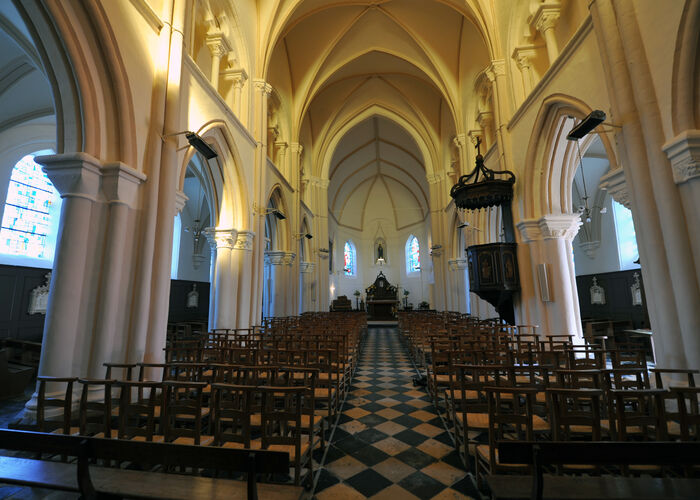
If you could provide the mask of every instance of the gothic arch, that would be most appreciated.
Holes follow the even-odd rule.
[[[27,0],[22,2],[15,0],[14,4],[30,32],[53,93],[57,124],[56,149],[58,153],[71,152],[85,152],[99,159],[119,160],[132,167],[138,167],[132,97],[125,68],[113,33],[101,4],[96,0],[88,0],[78,3],[68,3],[57,0]]]
[[[672,113],[674,134],[679,134],[686,130],[700,129],[700,0],[687,0],[681,19],[682,19],[675,47],[672,86]]]
[[[280,184],[275,184],[270,191],[267,199],[268,201],[265,207],[273,207],[279,210],[287,216],[291,215],[287,204],[283,195],[283,191]],[[275,223],[277,248],[273,248],[273,250],[287,250],[291,248],[291,236],[287,226],[289,225],[280,220],[281,223]],[[267,217],[275,218],[275,216],[268,214]]]
[[[593,110],[584,102],[576,98],[561,94],[554,94],[544,100],[537,115],[528,146],[521,187],[516,184],[516,195],[519,206],[521,219],[538,218],[546,214],[571,213],[571,187],[578,164],[576,145],[573,141],[567,141],[565,137],[574,124],[574,120],[581,120]],[[604,132],[600,136],[610,162],[610,170],[618,168],[614,150],[609,139]],[[582,140],[581,147],[582,155],[594,139],[594,135],[590,134]]]

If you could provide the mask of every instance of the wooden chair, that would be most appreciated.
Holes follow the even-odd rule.
[[[119,413],[118,438],[127,440],[163,442],[164,436],[156,434],[156,427],[159,420],[163,387],[161,382],[117,381],[115,385],[120,389],[120,409]]]
[[[79,379],[76,377],[60,377],[38,376],[39,387],[37,398],[37,430],[40,432],[49,432],[65,434],[72,434],[77,432],[77,428],[71,428],[72,416],[73,385]],[[47,384],[65,384],[65,388],[61,395],[47,396]],[[55,415],[47,415],[46,408],[59,408]]]
[[[209,419],[210,409],[203,405],[203,390],[206,385],[206,382],[189,382],[163,381],[164,392],[161,419],[162,431],[166,442],[173,442],[177,444],[209,445],[213,443],[215,437],[207,435],[202,435],[202,431]]]
[[[263,394],[262,418],[262,448],[273,451],[284,451],[289,453],[290,464],[294,469],[294,483],[299,486],[301,479],[301,472],[304,467],[308,470],[304,481],[311,482],[313,475],[313,465],[312,456],[313,446],[311,441],[312,437],[310,432],[305,435],[302,431],[302,401],[305,388],[301,387],[261,387],[256,389]]]
[[[686,375],[687,385],[689,387],[696,387],[695,379],[695,375],[700,373],[700,370],[694,369],[676,369],[654,368],[648,371],[654,374],[655,385],[657,389],[664,389],[664,376],[671,377],[676,377],[680,378],[682,375]],[[674,386],[678,386],[681,382],[679,381],[673,384]]]
[[[79,409],[79,435],[88,436],[110,438],[116,438],[119,430],[112,427],[112,409],[113,399],[112,390],[117,380],[89,379],[77,379],[82,387]]]
[[[318,373],[318,369],[301,367],[281,367],[278,380],[284,385],[291,387],[302,387],[305,389],[302,401],[302,433],[309,435],[313,449],[319,442],[321,449],[325,449],[325,420],[323,415],[319,414],[316,409],[315,400],[316,389]]]
[[[601,403],[605,393],[599,389],[562,389],[554,388],[546,391],[550,401],[552,436],[553,441],[568,441],[578,439],[601,441]]]
[[[678,417],[680,430],[679,434],[682,441],[700,441],[700,388],[694,387],[670,387],[670,393],[676,401],[678,410]]]
[[[534,441],[533,420],[533,412],[534,400],[537,389],[518,387],[486,387],[488,402],[489,414],[488,445],[480,445],[476,446],[477,478],[477,483],[481,484],[486,475],[504,472],[529,471],[530,467],[526,465],[516,464],[502,464],[498,459],[497,443],[509,439]]]
[[[253,442],[251,435],[251,406],[253,391],[257,388],[253,386],[216,383],[213,386],[213,423],[214,445],[229,448],[260,448],[260,441]]]

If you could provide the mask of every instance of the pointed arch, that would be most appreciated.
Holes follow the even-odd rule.
[[[409,274],[419,272],[421,268],[420,257],[420,244],[418,239],[414,234],[410,234],[405,244],[405,253],[406,273]]]

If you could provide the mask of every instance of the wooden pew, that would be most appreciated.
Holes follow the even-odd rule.
[[[678,478],[628,477],[607,475],[599,476],[561,476],[544,474],[543,466],[564,464],[609,465],[625,464],[632,465],[686,466],[700,464],[700,442],[545,442],[503,441],[498,444],[500,463],[532,465],[533,476],[495,474],[488,476],[487,481],[491,490],[493,499],[501,500],[530,499],[534,500],[549,499],[659,499],[697,499],[700,488],[700,479]]]
[[[0,449],[78,457],[76,463],[57,462],[13,457],[0,457],[0,482],[78,492],[86,499],[113,498],[158,498],[179,499],[204,498],[245,498],[255,500],[259,497],[267,499],[299,499],[304,489],[289,485],[256,483],[256,474],[287,474],[289,470],[289,456],[287,452],[180,445],[164,443],[129,441],[0,429]],[[247,483],[226,479],[102,467],[89,464],[95,460],[106,460],[148,466],[161,465],[165,468],[184,467],[235,472],[247,472]]]

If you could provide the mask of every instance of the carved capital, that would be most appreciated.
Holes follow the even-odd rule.
[[[176,210],[175,214],[177,214],[181,212],[189,198],[188,197],[183,191],[176,191],[175,200],[175,210]]]
[[[489,66],[485,69],[485,73],[489,80],[493,83],[498,76],[505,76],[505,61],[501,59],[497,60],[493,60]]]
[[[559,18],[560,17],[561,7],[558,3],[551,2],[547,2],[539,5],[537,9],[530,18],[530,25],[542,33],[550,29],[554,29]]]
[[[448,260],[448,263],[450,270],[455,271],[463,270],[467,268],[467,264],[468,262],[466,258],[455,258],[457,259],[452,259]]]
[[[239,250],[252,251],[253,247],[253,243],[255,235],[255,233],[251,231],[240,231],[237,236],[235,244],[233,249]]]
[[[519,231],[524,242],[536,241],[541,239],[541,232],[538,219],[530,219],[528,220],[524,220],[520,222],[516,225]]]
[[[550,214],[544,216],[538,221],[543,239],[563,239],[572,240],[577,234],[582,223],[579,214]]]
[[[667,143],[662,148],[667,155],[672,165],[674,180],[676,184],[681,184],[700,177],[700,130],[687,130],[677,136]]]
[[[453,137],[452,141],[456,147],[457,147],[461,150],[462,150],[468,145],[467,134],[461,133]]]
[[[612,170],[601,177],[599,185],[601,189],[608,191],[614,200],[629,209],[631,208],[629,192],[624,171],[621,167],[616,169]]]
[[[314,272],[315,268],[315,262],[300,262],[300,272],[303,274],[309,274]]]
[[[329,179],[325,179],[318,177],[314,176],[310,176],[309,178],[309,182],[310,182],[312,186],[319,187],[326,189],[328,187],[329,183]]]
[[[261,79],[254,79],[253,82],[256,91],[262,93],[267,97],[271,94],[273,89],[271,85],[265,81]]]
[[[212,57],[222,57],[229,53],[232,49],[231,45],[228,40],[226,36],[221,32],[212,32],[207,34],[205,42],[210,51]]]
[[[215,248],[217,249],[222,248],[232,249],[233,248],[237,238],[237,230],[233,229],[219,229],[210,227],[205,229],[203,233],[207,239],[212,249]]]
[[[523,46],[515,47],[511,57],[513,58],[517,65],[520,70],[523,71],[530,68],[532,59],[536,56],[537,47],[533,45],[527,45]]]
[[[427,180],[430,185],[438,183],[442,181],[446,178],[446,174],[443,172],[435,172],[437,173],[429,174],[427,176]]]
[[[264,254],[265,263],[272,265],[281,265],[285,263],[286,256],[287,252],[281,251],[266,251]]]
[[[225,81],[231,81],[234,88],[241,89],[244,85],[247,80],[248,80],[248,76],[245,70],[241,68],[235,69],[228,69],[224,70],[221,74]]]
[[[482,129],[482,130],[486,130],[490,129],[493,123],[493,113],[489,111],[482,111],[478,113],[476,118],[477,122]]]

